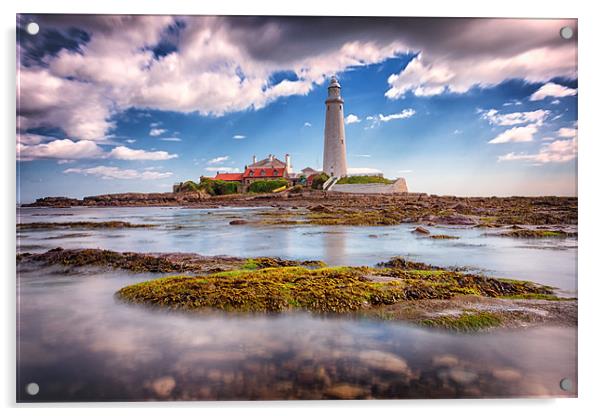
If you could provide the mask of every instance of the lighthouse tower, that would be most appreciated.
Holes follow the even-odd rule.
[[[344,101],[341,96],[341,87],[337,79],[333,76],[330,81],[328,89],[328,97],[325,102],[326,104],[326,113],[324,137],[323,171],[330,176],[343,177],[347,175],[346,147],[343,108]]]

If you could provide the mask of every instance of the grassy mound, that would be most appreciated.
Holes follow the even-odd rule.
[[[395,182],[393,180],[387,179],[381,176],[348,176],[344,177],[337,181],[337,184],[370,184],[372,183],[391,184]]]
[[[529,282],[506,281],[442,270],[377,269],[366,267],[330,267],[315,269],[300,267],[280,267],[255,270],[239,270],[194,277],[178,276],[159,279],[128,286],[118,291],[117,296],[125,301],[161,306],[175,309],[194,310],[212,308],[230,311],[255,312],[277,312],[298,308],[320,313],[345,313],[382,305],[388,305],[407,300],[432,299],[447,299],[459,295],[474,295],[490,297],[517,296],[536,294],[552,294],[552,289]]]

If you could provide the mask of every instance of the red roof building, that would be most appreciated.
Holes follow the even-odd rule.
[[[241,173],[219,173],[219,171],[213,179],[216,180],[220,180],[230,182],[242,182],[243,178],[243,174]]]

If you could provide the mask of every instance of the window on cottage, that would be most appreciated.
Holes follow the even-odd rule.
[[[261,176],[265,176],[265,171],[263,170],[261,170],[260,174]]]
[[[252,169],[249,174],[249,176],[252,176],[250,177],[254,176],[254,172]]]

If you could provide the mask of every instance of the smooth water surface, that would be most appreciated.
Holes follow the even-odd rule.
[[[68,270],[58,267],[26,266],[20,267],[18,282],[18,400],[25,401],[122,400],[149,400],[379,398],[574,396],[576,391],[562,392],[558,382],[567,376],[576,385],[576,328],[546,327],[464,335],[419,328],[395,322],[293,313],[275,315],[199,314],[170,312],[122,303],[113,297],[116,291],[127,285],[159,276],[93,269]],[[574,292],[576,285],[576,239],[518,240],[483,235],[483,229],[432,228],[433,232],[461,236],[459,240],[438,241],[411,234],[412,224],[389,227],[229,226],[232,218],[256,219],[267,209],[236,209],[202,210],[171,208],[73,208],[69,209],[20,209],[20,222],[97,221],[120,220],[158,225],[149,229],[61,230],[19,231],[19,251],[39,252],[59,246],[66,248],[95,247],[123,251],[150,252],[194,252],[206,255],[267,256],[301,259],[321,259],[331,264],[371,265],[398,255],[438,265],[467,266],[493,275],[526,278]],[[38,382],[41,391],[35,397],[25,394],[25,385]]]

